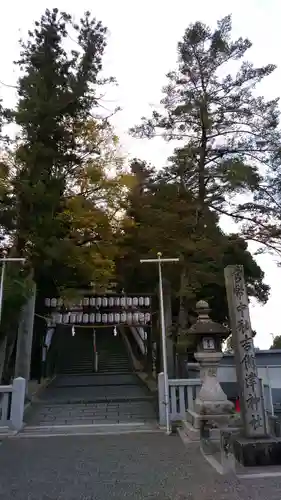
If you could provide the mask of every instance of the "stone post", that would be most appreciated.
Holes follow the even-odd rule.
[[[258,376],[252,334],[249,310],[249,305],[244,275],[243,265],[234,265],[232,266],[227,266],[224,271],[229,311],[230,324],[232,333],[237,377],[240,396],[241,413],[244,437],[249,438],[265,437],[267,434],[267,422],[262,394]]]
[[[171,288],[170,283],[167,279],[163,279],[163,293],[164,309],[166,332],[167,359],[167,368],[169,377],[175,377],[174,370],[174,353],[172,333],[172,311]]]
[[[16,354],[15,373],[15,377],[23,377],[26,381],[26,392],[28,389],[28,383],[30,375],[31,354],[32,348],[33,329],[34,321],[35,304],[36,296],[36,286],[34,282],[31,296],[28,299],[22,309],[20,317],[20,321],[18,331],[17,347]]]
[[[10,418],[11,420],[11,424],[14,429],[19,431],[23,427],[24,407],[26,387],[26,383],[25,378],[19,377],[14,379],[13,383],[13,387],[11,405],[11,414]]]

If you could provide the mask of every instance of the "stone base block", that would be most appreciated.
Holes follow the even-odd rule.
[[[233,436],[232,443],[232,447],[233,453],[237,461],[245,467],[270,466],[277,465],[281,465],[281,438],[249,439],[245,439],[247,438]]]
[[[187,421],[183,421],[182,423],[184,432],[188,438],[192,441],[198,441],[202,438],[200,430],[200,428],[195,428],[191,423]],[[212,441],[219,441],[220,437],[220,432],[218,428],[212,428],[214,429],[210,429],[208,439]]]
[[[204,413],[210,415],[225,415],[229,414],[233,411],[234,407],[234,404],[226,399],[225,397],[225,400],[213,401],[200,400],[200,398],[195,399],[195,411],[200,414]]]
[[[186,415],[186,421],[190,423],[195,429],[200,429],[203,422],[208,422],[210,427],[219,428],[231,426],[234,427],[238,427],[240,424],[240,416],[234,413],[218,415],[206,414],[200,414],[190,410],[187,410]]]

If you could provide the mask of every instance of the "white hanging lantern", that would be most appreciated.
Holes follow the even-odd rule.
[[[102,305],[102,301],[101,297],[97,297],[96,300],[96,306],[99,307]]]
[[[69,313],[65,313],[67,314],[63,314],[63,323],[66,324],[69,322]]]
[[[105,313],[103,314],[102,315],[102,323],[107,323],[108,321],[108,317],[106,313]]]
[[[138,306],[139,300],[138,302],[138,297],[134,297],[133,300],[133,304],[134,306]]]
[[[139,297],[138,300],[139,306],[142,307],[144,306],[144,298],[143,297]]]
[[[96,315],[96,322],[99,323],[101,322],[101,315],[102,314],[98,313]]]
[[[51,306],[51,302],[50,298],[45,298],[45,305],[46,307],[50,307]]]
[[[132,297],[127,297],[127,304],[130,308],[132,305]]]
[[[119,323],[120,321],[120,313],[115,313],[114,317],[115,323]]]
[[[60,307],[64,306],[63,305],[63,299],[62,298],[58,298],[57,302],[57,306]]]
[[[83,300],[83,305],[86,307],[90,306],[89,305],[89,298],[88,297],[84,297]]]
[[[145,321],[146,323],[150,322],[151,317],[150,313],[145,313]]]
[[[62,322],[62,314],[58,313],[56,315],[56,323],[61,324]]]
[[[108,318],[109,323],[113,323],[114,321],[114,317],[113,313],[109,313]]]
[[[115,301],[115,304],[118,308],[120,305],[120,298],[118,297],[116,297],[114,303]]]
[[[51,301],[51,307],[56,307],[57,305],[57,299],[56,298],[52,298]]]
[[[127,314],[124,312],[122,312],[121,315],[121,323],[125,323],[127,318]]]
[[[120,301],[120,305],[123,307],[127,306],[126,305],[126,298],[125,297],[121,297]]]
[[[84,315],[83,313],[83,320],[82,320],[84,324],[87,324],[89,321],[89,316],[86,312]]]
[[[139,318],[138,318],[140,323],[144,323],[145,319],[145,317],[144,313],[140,312],[142,313],[139,313]]]
[[[150,307],[150,297],[145,297],[144,300],[144,305],[148,307],[149,305]]]
[[[108,303],[108,298],[107,297],[103,297],[102,301],[102,305],[103,307],[107,307]]]
[[[108,303],[109,307],[113,307],[114,305],[114,298],[112,297],[110,297],[108,301]]]
[[[91,297],[89,301],[90,305],[91,306],[95,306],[96,302],[96,301],[95,297]]]
[[[139,313],[137,312],[135,313],[133,313],[133,323],[138,323],[139,319]]]
[[[71,313],[70,316],[70,323],[74,324],[75,322],[76,324],[76,313]]]
[[[83,317],[82,313],[77,313],[77,319],[76,317],[77,323],[81,323],[82,321],[82,317]]]
[[[89,317],[89,322],[91,323],[95,323],[95,314],[93,313],[91,313]]]

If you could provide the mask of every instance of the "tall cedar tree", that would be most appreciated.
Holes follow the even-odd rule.
[[[154,111],[150,119],[143,118],[140,126],[135,127],[131,131],[135,136],[150,138],[160,134],[167,140],[181,140],[181,146],[175,150],[171,165],[162,172],[164,180],[176,179],[196,196],[197,210],[197,225],[204,231],[204,218],[209,209],[229,215],[235,220],[248,222],[247,235],[251,236],[250,230],[258,224],[262,230],[261,220],[256,209],[250,213],[248,204],[238,205],[236,194],[249,194],[252,201],[252,194],[258,194],[263,175],[260,166],[269,165],[271,169],[280,165],[280,144],[278,98],[268,101],[256,94],[256,86],[274,71],[275,66],[271,64],[257,68],[243,58],[252,45],[248,39],[240,38],[234,41],[231,38],[232,25],[230,15],[217,22],[215,30],[199,22],[190,25],[185,32],[183,39],[178,45],[178,66],[176,70],[169,73],[167,86],[163,89],[164,97],[161,102],[164,112]]]
[[[4,147],[0,159],[0,215],[2,246],[7,246],[12,255],[26,257],[31,274],[27,268],[28,277],[17,269],[8,268],[0,335],[1,350],[7,339],[6,366],[9,361],[16,339],[18,315],[21,305],[28,294],[31,275],[36,279],[40,299],[45,296],[56,292],[58,288],[73,287],[96,281],[100,284],[105,284],[113,273],[115,248],[112,242],[112,215],[120,187],[114,178],[108,182],[105,173],[111,161],[115,140],[107,120],[100,119],[97,113],[101,85],[113,79],[101,80],[102,58],[106,43],[106,29],[88,13],[76,25],[69,14],[48,9],[28,35],[28,40],[21,43],[20,60],[16,63],[22,72],[18,82],[18,103],[14,110],[6,110],[0,105],[0,125],[8,119],[13,121],[19,128],[18,139],[6,155]],[[18,292],[9,293],[14,284]],[[11,322],[11,309],[14,313]]]
[[[157,177],[156,170],[142,162],[135,160],[130,167],[135,177],[135,181],[129,193],[129,207],[123,221],[123,236],[121,243],[123,259],[118,262],[119,278],[121,284],[127,291],[144,293],[153,291],[157,277],[156,270],[140,266],[139,258],[150,256],[155,257],[156,251],[162,251],[166,255],[181,256],[181,262],[170,268],[166,266],[164,272],[172,286],[174,315],[179,324],[179,302],[182,297],[185,312],[192,310],[196,300],[201,298],[209,300],[216,320],[226,322],[228,314],[223,270],[226,265],[238,263],[244,265],[246,279],[249,296],[257,298],[262,304],[268,300],[269,287],[263,283],[264,274],[247,249],[247,243],[237,235],[226,236],[218,227],[213,213],[209,213],[208,225],[204,238],[200,237],[190,229],[195,225],[196,209],[190,192],[188,199],[186,192],[179,189],[177,182],[167,184]],[[185,268],[187,278],[184,284],[185,289],[181,290],[181,277],[183,268]]]
[[[80,254],[76,256],[76,262],[82,261],[90,251],[90,241],[77,242],[71,247],[72,215],[69,211],[69,201],[73,195],[75,181],[83,176],[85,165],[85,159],[100,155],[99,133],[92,137],[92,141],[82,139],[88,123],[93,124],[93,115],[99,104],[99,88],[105,81],[98,79],[102,68],[102,58],[106,44],[106,29],[87,12],[77,25],[69,15],[54,9],[47,10],[29,34],[28,42],[21,42],[22,50],[20,59],[17,63],[23,73],[18,82],[19,101],[13,116],[21,131],[20,144],[16,151],[15,160],[17,167],[17,174],[13,181],[13,187],[16,194],[15,250],[17,255],[27,256],[31,261],[37,282],[41,280],[53,281],[54,286],[63,285],[91,279],[87,265],[83,272],[70,260],[71,250],[75,255],[75,247],[80,248]],[[113,265],[99,250],[98,246],[93,243],[92,248],[97,252],[96,269]],[[99,121],[96,117],[98,131],[102,132],[108,123]],[[89,210],[89,200],[81,200],[80,208],[84,206]],[[66,50],[67,45],[71,45],[74,38],[76,42],[73,50]],[[101,239],[95,231],[95,239]],[[109,227],[108,220],[103,223]]]

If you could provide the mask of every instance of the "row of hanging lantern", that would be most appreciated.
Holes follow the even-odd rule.
[[[149,307],[151,303],[150,297],[123,297],[85,297],[80,300],[78,304],[71,304],[71,308],[94,307],[133,307]],[[69,301],[65,301],[61,298],[45,298],[45,306],[54,308],[64,306],[69,308]]]
[[[93,313],[89,314],[85,313],[67,313],[63,314],[59,313],[52,313],[52,320],[57,324],[97,324],[101,323],[106,324],[117,324],[121,323],[134,324],[145,324],[150,322],[151,318],[151,313],[134,312],[136,313],[125,312],[120,313]]]

